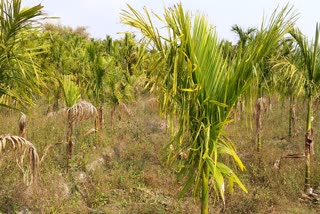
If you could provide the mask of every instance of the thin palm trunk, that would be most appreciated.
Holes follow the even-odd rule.
[[[244,116],[245,110],[245,100],[241,98],[240,99],[239,103],[240,105],[240,120],[241,120],[246,117]]]
[[[208,214],[209,212],[209,203],[208,205],[209,199],[209,178],[209,172],[208,167],[205,167],[202,177],[202,188],[201,211],[202,214]]]
[[[102,130],[103,124],[104,126],[103,113],[103,107],[101,103],[98,109],[98,122],[99,120],[98,125],[98,130]]]
[[[53,107],[52,108],[53,112],[57,112],[59,109],[59,100],[60,94],[59,90],[55,90],[57,91],[54,93],[54,100]]]
[[[72,156],[73,146],[72,138],[73,132],[73,124],[72,111],[68,111],[68,124],[67,141],[67,173],[69,172],[70,168],[70,160]]]
[[[308,103],[307,122],[306,130],[305,149],[306,166],[305,177],[305,190],[306,192],[310,192],[311,188],[310,180],[311,178],[311,166],[310,168],[311,161],[311,157],[310,159],[311,153],[311,146],[313,139],[312,119],[312,95],[309,95],[308,99]]]
[[[116,108],[116,106],[113,106],[110,113],[110,120],[111,128],[113,131],[114,125],[114,115]]]
[[[288,135],[290,139],[295,135],[296,131],[296,105],[294,97],[291,95],[289,98],[290,103],[289,118],[289,131]]]
[[[258,85],[258,93],[259,97],[257,100],[255,107],[255,111],[256,129],[256,146],[258,154],[261,151],[262,147],[261,131],[262,127],[262,113],[264,105],[264,99],[263,95],[261,81]]]
[[[261,136],[262,120],[262,107],[263,109],[262,99],[264,98],[260,97],[257,102],[255,106],[255,110],[256,130],[256,138],[257,152],[260,152],[262,148]]]

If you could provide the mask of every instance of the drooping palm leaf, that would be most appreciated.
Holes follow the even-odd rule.
[[[193,186],[195,196],[201,195],[202,209],[203,214],[208,212],[208,198],[211,186],[216,194],[224,200],[225,190],[225,179],[229,180],[229,189],[233,190],[233,183],[237,183],[246,192],[245,187],[231,169],[222,162],[222,157],[227,156],[231,157],[240,168],[245,169],[236,152],[235,148],[224,132],[223,127],[230,122],[229,117],[230,112],[239,97],[247,88],[255,75],[253,66],[263,59],[266,55],[270,53],[277,44],[279,40],[291,27],[292,19],[290,15],[290,11],[287,7],[272,16],[267,26],[262,26],[254,41],[249,44],[243,54],[239,54],[232,60],[223,57],[222,48],[213,27],[209,24],[205,17],[197,14],[193,19],[189,12],[184,11],[180,3],[171,8],[165,10],[164,21],[169,33],[169,37],[159,36],[159,30],[155,28],[151,20],[150,15],[146,9],[144,15],[138,12],[129,6],[129,11],[122,11],[121,16],[122,22],[139,29],[146,38],[150,39],[161,55],[164,62],[164,68],[159,74],[162,78],[157,82],[161,100],[162,111],[172,117],[178,116],[179,124],[178,128],[172,131],[173,137],[170,148],[169,160],[175,161],[177,156],[182,151],[187,154],[187,158],[179,160],[179,172],[181,178],[187,178],[182,193],[186,192]]]
[[[33,104],[32,96],[37,93],[40,93],[39,87],[44,84],[43,83],[40,77],[40,73],[33,61],[32,57],[41,50],[37,48],[28,46],[28,42],[35,34],[35,29],[37,28],[39,19],[43,18],[42,6],[38,5],[28,8],[21,8],[21,0],[5,0],[0,2],[0,78],[1,88],[8,93],[10,98],[17,101],[21,104]]]
[[[95,118],[97,115],[97,110],[95,106],[94,106],[90,103],[86,101],[83,100],[76,103],[67,110],[68,114],[70,113],[72,115],[71,118],[72,122],[78,122],[89,119],[90,118]]]
[[[317,23],[316,27],[314,41],[310,42],[307,37],[303,35],[299,29],[293,29],[290,33],[297,45],[295,50],[295,60],[286,63],[281,67],[288,66],[296,68],[299,74],[303,75],[305,92],[308,102],[307,108],[306,129],[305,154],[306,161],[305,182],[305,190],[308,194],[312,191],[311,184],[311,174],[310,161],[311,163],[310,152],[311,146],[313,142],[313,137],[312,118],[313,110],[312,106],[314,97],[317,92],[320,81],[320,67],[319,58],[320,54],[319,49],[319,35],[320,27]]]
[[[18,166],[22,169],[24,173],[28,173],[29,172],[25,170],[23,166],[25,157],[27,156],[29,160],[28,167],[30,169],[31,173],[31,183],[36,179],[39,167],[39,157],[36,149],[34,145],[30,142],[24,138],[19,136],[10,135],[6,134],[8,135],[1,135],[0,138],[0,154],[6,151],[9,146],[12,150],[16,151],[16,158]]]

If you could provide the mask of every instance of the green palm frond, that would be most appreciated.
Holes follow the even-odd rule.
[[[22,104],[32,104],[34,94],[40,94],[40,87],[44,85],[42,79],[42,75],[37,66],[33,61],[33,57],[41,51],[39,48],[31,47],[30,49],[30,39],[36,35],[35,30],[39,25],[38,21],[43,18],[42,6],[38,5],[28,8],[21,8],[21,0],[5,0],[0,2],[0,18],[1,16],[0,25],[0,78],[1,88],[11,92],[11,97]]]
[[[183,151],[187,154],[187,160],[179,160],[180,171],[180,177],[187,179],[181,194],[187,192],[192,186],[196,197],[202,194],[202,211],[207,213],[209,186],[224,200],[225,190],[225,180],[229,181],[229,190],[233,189],[233,183],[237,183],[243,190],[247,191],[244,186],[231,169],[222,162],[222,156],[229,155],[241,169],[245,169],[235,150],[234,146],[223,131],[223,127],[230,122],[229,117],[230,112],[240,95],[243,94],[255,77],[253,66],[258,63],[272,52],[279,40],[290,29],[293,19],[290,14],[291,9],[287,7],[272,16],[267,26],[263,25],[253,41],[249,43],[244,51],[231,61],[223,57],[223,47],[218,39],[213,27],[208,22],[206,18],[198,14],[192,18],[189,12],[184,11],[180,3],[171,8],[165,9],[164,18],[169,33],[168,37],[160,36],[158,29],[154,27],[150,15],[145,8],[145,15],[138,12],[128,5],[130,11],[122,11],[121,16],[122,22],[140,30],[144,36],[151,40],[154,46],[161,55],[164,62],[163,70],[159,73],[161,80],[157,82],[159,91],[162,110],[166,114],[172,116],[171,122],[177,114],[180,126],[172,132],[174,136],[170,146],[169,160],[175,161],[177,156]]]
[[[68,75],[63,75],[62,80],[59,80],[60,86],[62,88],[66,105],[69,108],[75,104],[79,101],[81,96],[79,90],[78,86],[72,81],[72,76]]]
[[[319,53],[319,33],[320,27],[317,23],[316,27],[315,38],[311,45],[309,43],[308,38],[303,35],[299,29],[295,29],[290,32],[290,33],[295,40],[298,46],[299,52],[301,53],[303,61],[303,64],[307,73],[308,80],[313,81],[320,81],[320,79],[315,79],[316,75],[318,78],[319,74],[319,67],[318,63]]]
[[[277,60],[270,62],[274,65],[272,66],[273,78],[273,85],[274,83],[276,89],[281,95],[288,96],[296,96],[294,97],[301,95],[304,91],[305,85],[307,81],[307,80],[304,74],[297,66],[297,65],[288,58],[284,58],[282,59],[275,59]]]
[[[106,90],[107,86],[106,83],[107,75],[109,68],[112,68],[114,62],[113,61],[112,57],[108,57],[107,60],[98,49],[98,44],[92,42],[88,45],[87,49],[88,59],[89,68],[90,72],[88,72],[87,77],[90,81],[88,81],[86,88],[86,90],[90,96],[94,99],[96,104],[104,103],[106,99]]]
[[[312,191],[311,186],[310,180],[311,174],[310,164],[311,158],[310,146],[312,141],[312,116],[313,112],[312,108],[314,95],[318,92],[318,86],[320,82],[320,76],[319,53],[319,33],[320,27],[317,22],[314,41],[310,43],[307,37],[302,34],[298,29],[292,30],[290,33],[294,39],[297,45],[295,52],[296,56],[301,58],[301,60],[296,60],[295,63],[296,66],[304,77],[305,81],[305,91],[308,102],[307,110],[306,129],[305,155],[306,159],[305,186],[305,191],[308,192]],[[311,138],[311,143],[309,141]]]

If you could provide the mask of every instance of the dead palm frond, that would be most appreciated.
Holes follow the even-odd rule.
[[[6,148],[11,146],[12,150],[16,151],[16,158],[17,164],[22,171],[24,175],[24,177],[28,176],[29,169],[30,171],[31,169],[31,174],[30,185],[34,181],[37,176],[37,174],[39,167],[39,158],[38,154],[34,145],[23,137],[6,134],[7,135],[1,135],[0,138],[0,154],[6,150]],[[26,155],[28,156],[29,160],[29,162],[27,166],[27,170],[25,170],[23,166]],[[29,183],[28,178],[25,182]]]
[[[72,116],[71,117],[72,122],[78,122],[92,118],[97,116],[97,110],[95,106],[89,102],[83,100],[75,104],[70,108],[67,111],[69,115],[69,112]]]

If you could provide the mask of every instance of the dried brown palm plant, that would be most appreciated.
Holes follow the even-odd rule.
[[[39,167],[39,158],[38,154],[34,145],[23,137],[6,134],[7,135],[1,135],[0,138],[0,154],[4,152],[6,148],[11,146],[11,149],[16,152],[16,161],[18,166],[22,171],[24,175],[24,180],[28,185],[33,183],[37,177],[37,175]],[[25,170],[24,166],[24,161],[27,154],[29,161]],[[29,177],[29,171],[31,175],[29,180]]]
[[[90,103],[86,101],[83,100],[76,103],[70,107],[67,111],[68,115],[68,124],[67,141],[68,145],[67,146],[67,172],[69,171],[70,167],[70,162],[69,164],[72,155],[73,147],[73,143],[72,139],[73,131],[74,124],[81,121],[86,120],[93,117],[95,118],[95,131],[97,131],[97,127],[98,115],[96,107]]]
[[[76,123],[85,120],[95,117],[96,119],[97,115],[97,110],[95,106],[89,102],[83,100],[75,104],[70,108],[67,111],[68,115],[71,114],[71,122],[74,123]]]
[[[74,76],[70,75],[64,75],[59,81],[60,86],[62,87],[66,105],[67,109],[68,120],[67,141],[67,149],[66,153],[67,157],[67,173],[69,172],[70,166],[69,162],[70,162],[71,157],[74,144],[72,140],[73,132],[73,128],[76,123],[89,118],[95,116],[95,130],[97,127],[97,109],[90,103],[86,101],[80,100],[81,95],[79,88],[73,80]]]

